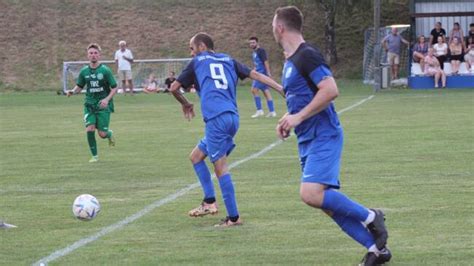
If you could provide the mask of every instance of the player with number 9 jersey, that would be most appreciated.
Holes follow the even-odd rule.
[[[215,226],[222,227],[242,225],[237,206],[233,184],[227,163],[227,157],[235,147],[234,139],[239,127],[239,118],[236,100],[236,91],[238,78],[243,79],[247,77],[258,80],[274,88],[283,95],[282,87],[270,78],[257,72],[238,62],[228,55],[214,52],[214,44],[212,38],[207,33],[198,33],[190,41],[191,54],[194,58],[183,71],[171,86],[170,90],[175,98],[181,103],[185,117],[189,119],[194,116],[193,106],[183,95],[178,92],[179,86],[188,87],[194,84],[200,97],[202,114],[205,124],[205,135],[191,153],[190,158],[204,193],[204,199],[199,206],[188,213],[191,217],[198,217],[218,212],[213,184],[209,170],[204,160],[208,156],[214,165],[215,174],[218,179],[223,199],[227,212],[227,217]]]
[[[249,76],[251,70],[246,66],[238,62],[226,54],[220,53],[216,53],[209,51],[204,51],[195,56],[177,79],[184,87],[194,84],[201,100],[201,109],[203,116],[205,122],[223,113],[228,112],[238,114],[236,99],[236,90],[238,79],[244,79]]]

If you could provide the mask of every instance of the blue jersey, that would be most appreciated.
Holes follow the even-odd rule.
[[[225,112],[230,112],[238,114],[236,99],[236,90],[238,78],[243,79],[249,76],[251,70],[246,66],[238,62],[226,54],[209,52],[205,51],[196,55],[183,71],[177,79],[181,83],[183,87],[188,87],[193,84],[198,92],[200,98],[202,114],[205,122]]]
[[[267,56],[266,51],[262,48],[258,48],[254,50],[252,54],[253,60],[255,66],[255,70],[260,73],[267,75],[268,74],[265,66],[264,62],[267,61]]]
[[[283,68],[282,83],[286,96],[286,100],[288,111],[291,115],[297,113],[310,103],[318,92],[317,85],[326,77],[333,76],[319,50],[303,42],[293,55],[287,59]],[[299,144],[316,138],[334,136],[341,133],[342,129],[333,103],[331,102],[326,108],[317,114],[307,119],[295,128],[295,134],[297,135]]]

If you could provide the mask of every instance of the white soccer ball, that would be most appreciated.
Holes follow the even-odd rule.
[[[79,219],[83,221],[87,221],[91,220],[97,216],[101,209],[99,201],[93,196],[88,194],[82,194],[76,198],[73,204],[72,209],[74,216]]]

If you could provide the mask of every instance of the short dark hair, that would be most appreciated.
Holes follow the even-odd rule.
[[[277,19],[283,21],[285,25],[286,26],[290,29],[300,32],[302,32],[303,22],[303,15],[301,11],[295,6],[288,6],[284,7],[279,7],[275,12]]]
[[[213,50],[214,50],[214,44],[212,38],[209,34],[202,32],[198,33],[193,37],[193,43],[196,45],[200,45],[198,44],[203,43],[208,49]]]
[[[88,45],[87,50],[87,51],[92,48],[97,49],[100,53],[101,51],[101,46],[100,48],[99,44],[95,43],[92,43]]]
[[[258,38],[254,36],[253,36],[248,39],[249,41],[254,40],[257,42],[258,42]]]
[[[442,26],[442,23],[439,21],[435,23],[438,24],[441,26]]]
[[[474,23],[472,23],[471,22],[470,27],[474,27]]]

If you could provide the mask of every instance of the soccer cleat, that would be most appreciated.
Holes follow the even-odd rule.
[[[218,207],[216,202],[210,204],[203,202],[202,201],[201,205],[196,208],[193,209],[188,212],[189,216],[194,217],[201,217],[209,214],[214,215],[218,213]]]
[[[276,112],[272,111],[274,112],[269,112],[266,116],[267,118],[276,117],[277,116]]]
[[[0,227],[1,229],[16,228],[17,226],[3,222],[4,221],[0,220]]]
[[[360,266],[371,266],[382,265],[389,261],[391,261],[390,260],[392,256],[390,250],[387,248],[383,248],[378,255],[372,252],[368,252],[364,257],[359,265]]]
[[[385,217],[384,213],[380,210],[376,209],[370,209],[375,213],[375,217],[373,221],[369,224],[367,226],[368,229],[373,236],[375,241],[376,247],[380,250],[384,249],[385,246],[387,242],[388,237],[388,233],[385,224]]]
[[[109,148],[110,147],[116,146],[115,145],[115,139],[112,134],[108,139]],[[111,131],[110,129],[111,133],[113,133],[112,129]]]
[[[263,110],[257,110],[256,113],[251,116],[251,118],[255,118],[263,116],[264,114]]]
[[[99,161],[98,155],[94,156],[93,155],[89,161],[89,163],[94,163]]]
[[[225,228],[234,226],[238,226],[243,225],[241,218],[239,217],[237,221],[233,222],[231,221],[229,217],[225,217],[227,218],[222,219],[220,223],[215,225],[214,226],[214,227],[221,228]]]

